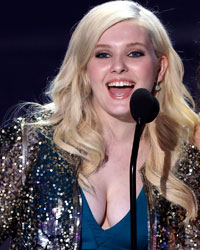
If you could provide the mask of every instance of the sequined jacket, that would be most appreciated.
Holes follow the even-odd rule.
[[[65,152],[56,146],[52,140],[53,128],[45,126],[37,127],[29,125],[24,125],[22,118],[18,120],[0,130],[0,243],[10,236],[11,244],[10,249],[17,250],[33,250],[51,249],[53,250],[80,249],[81,215],[82,202],[79,185],[77,179],[77,170],[81,163],[80,158],[76,156]],[[166,200],[156,188],[149,183],[146,179],[143,170],[144,184],[148,203],[149,221],[149,249],[166,249],[170,250],[179,249],[200,249],[200,213],[195,221],[191,222],[187,227],[182,223],[185,217],[185,213],[184,209]],[[197,148],[191,145],[187,145],[184,149],[182,158],[176,163],[177,177],[183,181],[194,190],[199,204],[200,202],[200,153]]]

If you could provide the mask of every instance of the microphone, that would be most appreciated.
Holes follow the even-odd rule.
[[[130,101],[130,111],[133,118],[136,122],[136,125],[134,137],[131,157],[130,166],[130,202],[131,224],[131,250],[137,250],[137,226],[136,211],[137,213],[136,206],[136,166],[139,144],[140,138],[144,129],[146,123],[152,122],[157,116],[159,112],[159,102],[147,89],[141,88],[135,91],[132,95]]]
[[[142,88],[138,89],[132,94],[130,101],[130,109],[133,119],[137,122],[149,123],[154,120],[157,116],[159,112],[159,103],[157,99],[146,89]]]

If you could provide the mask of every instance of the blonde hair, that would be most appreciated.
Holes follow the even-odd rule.
[[[54,112],[48,122],[50,124],[55,125],[54,139],[55,143],[65,150],[82,157],[82,164],[79,170],[79,181],[82,186],[88,186],[87,177],[99,167],[104,159],[105,151],[105,147],[103,139],[101,135],[102,129],[101,124],[91,104],[91,90],[86,73],[86,67],[97,42],[104,31],[116,23],[126,20],[132,20],[137,23],[144,26],[148,31],[157,56],[159,58],[164,55],[168,58],[169,65],[162,83],[162,89],[155,94],[160,103],[160,114],[153,123],[146,125],[146,131],[148,134],[152,146],[146,164],[146,175],[148,180],[160,190],[167,199],[185,208],[187,212],[186,222],[195,217],[197,213],[197,202],[192,192],[185,184],[178,180],[175,176],[173,167],[180,153],[182,147],[185,142],[192,142],[195,127],[198,122],[198,117],[189,105],[195,105],[192,98],[182,83],[183,73],[183,66],[179,57],[173,48],[171,42],[165,29],[159,20],[154,14],[137,3],[130,1],[112,1],[100,5],[90,10],[83,18],[77,26],[72,35],[65,58],[58,74],[50,86],[48,93],[52,101],[43,108]],[[162,181],[165,180],[165,188],[163,188]]]

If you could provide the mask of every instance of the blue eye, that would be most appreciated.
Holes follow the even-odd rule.
[[[139,57],[144,56],[144,53],[140,51],[133,51],[129,53],[128,56],[131,57]]]
[[[102,52],[103,53],[98,53],[94,56],[97,58],[110,58],[110,55],[108,53]]]

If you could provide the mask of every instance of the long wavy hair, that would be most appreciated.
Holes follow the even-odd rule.
[[[164,27],[155,14],[134,1],[111,1],[100,5],[91,9],[78,24],[73,33],[63,62],[59,72],[50,85],[47,93],[51,100],[49,104],[42,106],[42,109],[51,111],[52,116],[45,122],[54,126],[54,140],[57,145],[68,152],[78,155],[82,158],[82,163],[79,170],[79,181],[81,186],[86,188],[90,185],[87,180],[88,176],[92,173],[100,166],[104,159],[105,153],[105,145],[102,136],[102,128],[101,123],[91,103],[91,88],[89,84],[86,72],[87,64],[97,43],[103,32],[116,23],[126,20],[132,20],[136,23],[145,27],[148,31],[157,57],[166,56],[169,64],[164,78],[161,84],[163,88],[159,91],[154,93],[160,104],[160,113],[156,120],[146,126],[146,132],[151,143],[151,148],[145,166],[145,173],[148,180],[161,191],[167,199],[185,208],[187,212],[186,223],[197,215],[197,201],[192,191],[182,182],[175,177],[174,169],[175,163],[179,156],[184,143],[192,143],[195,128],[199,120],[198,115],[193,111],[194,101],[182,83],[183,77],[183,66],[180,58],[173,48],[168,35]],[[161,185],[164,180],[165,185]]]

